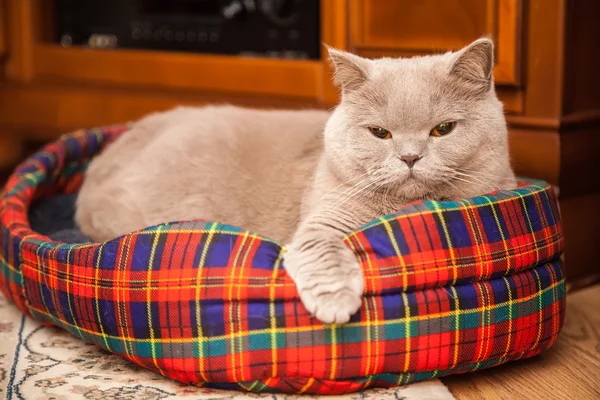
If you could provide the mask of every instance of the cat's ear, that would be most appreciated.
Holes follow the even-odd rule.
[[[343,91],[349,92],[357,89],[367,81],[369,74],[371,61],[367,59],[336,49],[330,47],[326,45],[329,55],[329,59],[334,69],[334,84],[339,87],[341,87]]]
[[[450,72],[451,75],[468,83],[476,91],[482,93],[487,92],[490,88],[493,82],[494,50],[494,44],[492,40],[486,36],[475,41],[465,48],[458,52],[458,56],[453,63]]]

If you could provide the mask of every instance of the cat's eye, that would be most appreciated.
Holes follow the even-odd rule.
[[[379,127],[370,127],[369,129],[373,135],[381,139],[390,139],[392,136],[390,132],[389,131]]]
[[[434,136],[438,137],[446,135],[453,131],[456,125],[456,121],[449,121],[451,122],[446,122],[439,124],[433,128],[430,133],[432,135],[430,136]]]

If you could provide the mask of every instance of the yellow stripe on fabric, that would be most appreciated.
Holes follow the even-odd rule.
[[[257,235],[247,231],[232,232],[232,231],[217,229],[208,229],[204,228],[200,229],[179,229],[172,225],[161,225],[161,227],[167,227],[164,231],[170,234],[176,233],[183,234],[212,234],[210,235],[218,234],[223,235],[240,236],[244,234],[255,239],[259,239],[263,242],[275,244],[283,248],[282,244],[274,240]],[[153,235],[157,230],[145,230],[134,233],[137,235]],[[212,226],[220,224],[210,222],[206,224]]]
[[[219,284],[203,284],[204,287],[219,288],[228,288],[233,285],[236,289],[238,286],[250,288],[259,287],[264,287],[269,280],[269,278],[261,277],[254,277],[246,276],[242,279],[253,279],[257,281],[256,283],[248,285],[235,283]],[[174,285],[167,287],[159,286],[149,287],[153,290],[171,290],[194,289],[198,286],[194,282],[197,278],[191,277],[187,279],[191,281],[190,285],[180,286],[174,286]],[[142,280],[136,279],[129,280],[125,283],[139,284],[146,283],[158,285],[165,283],[182,281],[181,279],[173,278],[171,279]],[[99,279],[100,282],[106,282],[105,286],[99,285],[104,288],[111,289],[115,286],[109,284],[115,282],[108,278]],[[227,278],[227,276],[211,276],[203,279],[208,280],[221,281]],[[94,287],[98,285],[76,281],[77,285],[83,287]],[[274,283],[275,287],[281,288],[288,286],[293,286],[293,283]],[[129,291],[147,290],[145,288],[123,286]],[[62,271],[52,271],[54,274],[46,273],[41,273],[46,277],[53,277]],[[87,279],[86,277],[79,275],[71,275],[75,278]],[[14,273],[19,273],[19,271],[13,269]],[[62,282],[68,278],[61,279]],[[72,280],[71,282],[76,282]]]
[[[504,354],[501,358],[507,357],[510,350],[510,345],[513,334],[512,329],[513,322],[512,307],[513,302],[512,301],[512,296],[510,287],[510,283],[506,277],[501,277],[505,283],[508,295],[508,304],[509,302],[508,311],[508,327],[507,342]]]
[[[490,346],[492,345],[492,341],[488,338],[490,337],[492,328],[491,323],[491,313],[492,309],[490,308],[489,310],[485,310],[482,316],[483,320],[483,326],[485,334],[483,336],[488,339],[484,340],[485,349],[484,349],[486,356],[490,351]],[[491,304],[492,302],[492,298],[488,290],[488,286],[484,282],[476,284],[482,288],[483,298],[486,303]],[[507,300],[507,304],[511,304],[508,302]]]
[[[460,312],[454,312],[450,314],[456,314],[455,321],[456,319],[455,326],[455,339],[453,363],[450,368],[454,368],[457,364],[458,360],[459,338],[460,331],[459,328],[459,318]],[[455,309],[460,311],[459,306],[459,301],[458,296],[456,290],[454,286],[450,287],[455,304]]]
[[[392,229],[388,221],[380,218],[385,228],[391,243],[398,258],[400,265],[401,269],[402,281],[402,287],[405,288],[408,286],[408,279],[406,273],[406,265],[405,263]]]
[[[119,295],[119,291],[118,287],[116,291],[117,299],[117,310],[119,314],[119,318],[123,317],[122,322],[124,328],[125,338],[125,345],[124,347],[127,355],[135,357],[133,347],[129,333],[129,329],[127,321],[127,311],[122,309]],[[118,277],[117,280],[120,281],[122,274],[126,271],[120,268],[127,265],[123,261],[123,256],[126,262],[129,258],[129,252],[132,235],[128,235],[124,240],[121,246],[120,256],[118,261],[117,268]],[[125,294],[127,293],[125,287],[121,287],[122,297],[122,301],[124,304],[128,304]],[[123,252],[123,246],[125,249]]]
[[[94,288],[94,292],[95,302],[95,306],[96,316],[98,320],[98,326],[100,330],[101,336],[102,337],[106,347],[110,351],[112,351],[107,339],[109,337],[104,331],[103,325],[101,320],[101,316],[99,308],[99,297],[100,299],[99,293],[100,285],[92,285]],[[105,246],[99,246],[98,250],[98,254],[96,258],[95,271],[95,275],[94,282],[98,282],[99,277],[100,265],[100,260]]]
[[[461,310],[450,312],[434,313],[423,316],[415,316],[411,317],[412,322],[430,319],[435,319],[453,315],[466,315],[480,312],[484,310],[488,311],[497,308],[508,305],[508,301],[481,308],[465,310]],[[210,342],[222,340],[228,340],[233,336],[237,338],[240,335],[234,334],[217,336],[185,338],[177,339],[169,338],[165,339],[157,338],[156,343],[186,343],[198,341],[200,342]],[[538,297],[541,306],[541,296],[546,292],[550,290],[555,290],[557,286],[565,284],[563,279],[547,287],[541,291],[526,297],[521,298],[513,304],[517,304]],[[281,331],[287,333],[297,333],[323,330],[324,326],[308,327],[282,328]],[[59,325],[69,326],[72,327],[73,325],[59,319],[54,316],[34,307],[30,304],[30,309],[46,316],[54,321]],[[386,326],[400,323],[407,322],[408,318],[400,318],[382,321],[379,326]],[[270,333],[271,329],[262,329],[245,332],[243,336],[261,335]],[[360,322],[343,324],[346,327],[365,327],[367,324]],[[150,342],[150,339],[135,339],[135,342],[144,343]],[[97,332],[80,328],[85,332],[97,336]],[[105,335],[106,337],[114,339],[123,340],[118,336]]]
[[[409,304],[408,297],[406,293],[402,293],[403,300],[405,309],[405,320],[406,318],[405,329],[406,329],[405,334],[406,339],[405,362],[403,372],[407,372],[410,364],[411,352],[410,330],[411,316]]]
[[[302,387],[298,393],[298,394],[302,394],[308,390],[311,387],[315,380],[313,377],[310,377],[307,381],[307,383]]]
[[[365,373],[360,375],[369,376],[373,374],[371,371],[371,365],[372,349],[371,345],[373,342],[371,333],[371,329],[374,325],[372,321],[378,317],[375,314],[375,318],[372,317],[371,312],[371,308],[368,304],[365,308],[366,314],[366,335],[367,351],[366,358]],[[370,297],[372,308],[376,314],[377,310],[376,301],[373,297]],[[379,340],[376,340],[375,346]]]
[[[525,214],[528,225],[529,231],[533,238],[532,244],[533,243],[536,255],[536,258],[535,263],[539,262],[540,257],[539,254],[539,250],[537,244],[537,242],[536,233],[534,229],[528,212],[526,213]],[[523,198],[520,198],[520,200],[524,209],[526,210],[526,206],[525,202]]]
[[[117,285],[115,289],[116,306],[117,310],[117,316],[116,321],[120,321],[123,314],[122,306],[121,303],[124,302],[125,296],[125,289],[118,287],[121,285]],[[114,266],[116,271],[116,281],[121,282],[122,280],[121,265],[123,265],[122,260],[123,256],[123,252],[121,250],[119,257],[116,261],[116,265]],[[125,340],[124,347],[126,355],[131,357],[132,355],[129,350],[128,330],[126,326],[125,328],[124,335],[126,335],[124,339]],[[122,325],[117,322],[118,326]],[[121,293],[122,295],[123,301],[121,298]]]
[[[147,303],[148,323],[149,330],[150,334],[151,346],[151,352],[152,360],[155,366],[159,371],[161,375],[165,375],[164,371],[160,367],[157,360],[156,353],[156,345],[154,333],[154,329],[152,325],[151,298],[152,291],[148,289],[146,299]],[[152,244],[148,266],[147,282],[150,281],[150,277],[152,273],[152,266],[153,264],[159,237],[160,235],[161,227],[159,226],[155,232],[154,239]],[[151,285],[148,282],[148,287]]]
[[[366,331],[367,331],[367,349],[365,371],[360,374],[368,377],[365,383],[366,384],[372,380],[371,375],[375,374],[376,367],[379,361],[379,350],[380,346],[378,324],[374,324],[373,321],[378,321],[380,317],[376,314],[378,310],[375,297],[368,297],[372,305],[372,309],[375,313],[374,317],[371,314],[371,309],[368,305],[364,308],[366,312],[366,320],[368,324]],[[370,274],[366,275],[361,271],[364,280],[367,276],[373,287],[373,281],[377,278],[373,273],[373,263],[368,253],[363,246],[355,232],[351,236],[354,238],[360,249],[360,253],[365,256],[367,263],[367,269]],[[373,351],[370,344],[373,343],[375,347],[375,359],[372,366],[371,360]],[[378,340],[372,341],[371,329],[374,325],[375,329],[375,335]],[[356,254],[356,249],[352,240],[347,241],[351,246],[352,251]],[[371,372],[371,366],[373,370]]]
[[[71,280],[66,280],[66,293],[68,308],[71,314],[71,318],[74,323],[75,328],[76,326],[77,334],[83,339],[85,339],[81,330],[77,322],[79,320],[76,316],[72,306],[71,300],[71,296],[72,292],[69,284]],[[71,267],[72,267],[70,260],[71,256],[71,248],[69,248],[67,252],[66,265],[66,275],[69,276]]]
[[[51,296],[54,306],[55,311],[59,317],[62,315],[61,319],[65,319],[65,314],[60,303],[59,294],[59,290],[50,290]],[[54,247],[47,252],[48,256],[48,265],[57,265],[56,256],[57,250],[58,252],[58,247]],[[58,282],[59,280],[58,275],[54,275],[51,279],[52,287],[58,288]]]
[[[477,365],[479,365],[481,359],[483,359],[484,347],[484,340],[477,340],[477,352],[472,360],[477,361]],[[480,284],[478,282],[475,286],[476,291],[476,295],[482,300],[482,304],[486,304],[485,294]],[[485,327],[486,323],[484,314],[482,315],[481,322],[482,336],[485,336]]]
[[[336,375],[337,365],[337,344],[336,329],[337,325],[332,323],[329,327],[331,332],[331,349],[332,353],[331,360],[331,367],[329,379],[334,380]]]
[[[241,370],[241,381],[247,381],[245,374],[244,362],[243,357],[246,351],[243,347],[243,340],[241,334],[238,340],[240,368]],[[251,236],[250,241],[243,256],[240,268],[240,276],[244,276],[244,268],[247,262],[248,255],[252,248],[254,242],[257,236]],[[244,328],[242,323],[243,317],[242,318],[241,302],[236,300],[237,306],[237,316],[239,324],[240,333],[243,333]],[[237,297],[235,298],[238,300],[242,298],[241,293],[241,285],[238,285]]]
[[[195,288],[196,287],[195,303],[196,309],[196,319],[198,326],[198,330],[199,372],[203,381],[210,382],[205,373],[204,364],[204,353],[202,344],[205,339],[203,335],[201,327],[200,296],[201,284],[200,286],[202,272],[205,263],[208,250],[213,236],[215,232],[211,229],[218,224],[211,223],[206,224],[211,227],[210,228],[207,233],[207,237],[199,262]]]
[[[560,330],[560,322],[558,318],[553,318],[553,336],[549,346],[552,346],[557,339],[558,338],[558,334]],[[553,315],[558,315],[559,311],[559,305],[556,291],[552,291],[552,300],[553,298],[552,307],[552,311]],[[554,269],[549,268],[547,269],[549,272],[552,280],[558,280]]]
[[[474,265],[483,264],[484,261],[481,252],[480,246],[484,245],[485,241],[482,234],[479,225],[472,222],[478,218],[474,213],[473,208],[469,207],[467,202],[466,205],[465,210],[467,210],[469,224],[476,240],[475,247],[477,251],[477,259],[474,263]],[[490,262],[486,262],[487,266],[486,272],[482,271],[481,278],[489,278],[490,274]]]
[[[537,325],[537,335],[534,343],[531,348],[535,348],[538,346],[542,331],[543,321],[543,311],[542,296],[538,296],[538,309],[539,321]],[[533,271],[536,277],[536,287],[540,292],[541,288],[541,279],[537,271],[534,268]]]
[[[236,271],[239,264],[239,259],[245,247],[244,246],[249,234],[243,234],[241,243],[238,248],[231,266],[231,273],[230,278],[232,282],[236,282]],[[237,374],[237,368],[238,364],[236,362],[236,337],[231,337],[230,344],[232,349],[229,355],[231,364],[232,381],[244,381],[244,379],[238,379]],[[227,302],[230,308],[230,313],[229,326],[232,326],[231,331],[235,332],[234,308],[235,300],[233,293],[234,284],[229,287]],[[240,318],[240,334],[242,333],[241,320]],[[238,338],[241,344],[242,336],[240,335]],[[242,352],[241,347],[239,352]]]
[[[46,285],[50,288],[47,282],[47,275],[42,275],[40,266],[42,265],[40,259],[39,252],[42,246],[37,246],[35,250],[36,260],[36,265],[32,267],[36,272],[39,291],[39,296],[42,303],[46,311],[46,313],[50,314],[49,308],[44,298],[42,287],[42,285]],[[20,249],[20,255],[22,252]],[[21,244],[23,242],[20,242],[20,246]]]
[[[478,364],[485,358],[485,352],[487,351],[486,342],[483,338],[488,336],[487,329],[487,321],[486,316],[487,310],[482,310],[481,320],[482,338],[478,338],[478,342],[480,343],[481,350],[476,359]],[[477,282],[476,286],[478,290],[479,295],[483,304],[489,304],[487,297],[487,292],[486,287]]]
[[[270,284],[269,303],[269,310],[271,318],[270,325],[271,341],[272,367],[272,371],[271,376],[278,376],[277,361],[277,329],[275,315],[275,299],[276,301],[275,292],[275,286]],[[278,273],[283,257],[284,252],[280,252],[274,266],[272,276],[272,281],[276,280]]]
[[[541,203],[539,196],[535,196],[534,199],[538,213],[539,216],[542,221],[542,225],[545,226],[549,226],[546,213],[542,204]],[[544,194],[548,200],[549,204],[550,202],[547,196],[547,192],[544,192]],[[548,208],[552,209],[552,206]]]
[[[448,247],[449,253],[450,253],[450,257],[449,261],[452,262],[450,266],[453,272],[452,285],[456,284],[457,278],[457,267],[456,260],[452,243],[449,234],[446,223],[444,219],[442,210],[437,202],[434,203],[434,208],[436,211],[445,236]],[[458,210],[462,209],[459,206]]]
[[[491,201],[487,196],[483,196],[489,204],[495,221],[498,229],[498,233],[500,234],[502,243],[505,251],[507,263],[506,271],[507,275],[511,269],[511,261],[514,259],[510,255],[506,239],[502,230],[502,227],[498,217],[498,215],[494,207],[494,202]]]
[[[130,255],[130,251],[133,247],[131,246],[132,236],[129,236],[127,239],[125,261],[129,260]],[[129,336],[128,335],[128,340],[130,340],[128,344],[130,348],[131,353],[133,354],[134,352],[133,345],[131,341],[131,339],[134,339]],[[125,325],[126,329],[128,329],[127,318],[128,313],[125,313]],[[128,263],[123,266],[127,268]],[[125,294],[125,287],[123,291]],[[136,235],[136,239],[137,241],[137,237]]]

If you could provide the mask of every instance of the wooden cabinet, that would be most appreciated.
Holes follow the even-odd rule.
[[[494,71],[496,82],[501,85],[519,85],[521,81],[520,59],[522,0],[431,0],[409,1],[387,0],[349,0],[350,28],[350,49],[357,53],[372,57],[383,56],[409,56],[417,54],[431,54],[460,49],[482,35],[491,35],[496,38],[496,65]]]
[[[496,43],[496,64],[494,70],[497,92],[504,105],[509,125],[513,164],[518,174],[544,179],[559,188],[567,242],[567,260],[570,276],[577,276],[600,264],[594,251],[600,244],[600,217],[592,205],[600,200],[600,176],[597,156],[600,152],[600,55],[600,25],[594,20],[600,13],[600,1],[590,0],[321,0],[321,40],[328,45],[369,57],[432,54],[460,48],[482,35],[492,35]],[[0,146],[5,154],[15,154],[18,142],[24,139],[48,140],[71,130],[131,120],[153,111],[170,108],[178,104],[199,104],[221,102],[260,106],[329,108],[337,103],[339,94],[331,82],[331,71],[326,56],[319,60],[285,60],[128,50],[95,50],[84,48],[62,48],[50,40],[51,0],[0,0],[0,105]]]
[[[385,56],[402,57],[433,54],[462,48],[483,35],[490,35],[495,39],[496,47],[494,74],[499,96],[503,101],[508,112],[519,115],[523,110],[522,94],[514,90],[522,85],[521,58],[523,0],[431,0],[409,1],[387,0],[349,0],[350,39],[348,49],[357,54],[373,58]]]
[[[4,127],[0,126],[0,170],[12,165],[19,160],[22,148],[22,142],[14,133],[9,131]],[[6,4],[5,0],[0,0],[0,80],[4,75],[4,71],[8,55],[8,41],[7,37],[8,19]]]

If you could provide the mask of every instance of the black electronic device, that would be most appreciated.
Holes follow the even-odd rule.
[[[82,45],[97,48],[120,48],[245,55],[300,59],[320,59],[320,1],[316,0],[55,0],[58,35],[56,40],[64,46]]]

